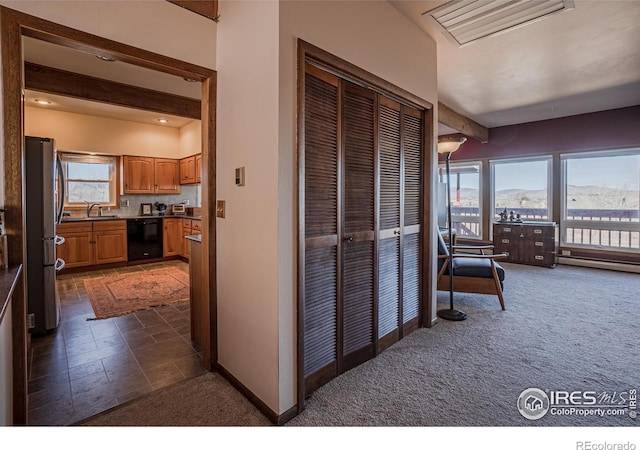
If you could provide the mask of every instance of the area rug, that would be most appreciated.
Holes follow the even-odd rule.
[[[159,269],[85,279],[84,284],[96,317],[87,320],[96,320],[110,318],[153,307],[189,300],[189,275],[181,270],[172,267]]]

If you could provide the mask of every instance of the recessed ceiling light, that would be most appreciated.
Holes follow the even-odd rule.
[[[187,82],[198,82],[198,80],[186,77],[183,77],[183,80]]]
[[[41,105],[48,105],[52,104],[52,102],[45,99],[34,99],[33,101]]]
[[[157,118],[159,119],[155,119],[159,122],[165,124],[169,122],[169,120],[165,118]]]
[[[109,62],[115,62],[116,60],[107,56],[99,55],[95,55],[96,57],[102,61]]]

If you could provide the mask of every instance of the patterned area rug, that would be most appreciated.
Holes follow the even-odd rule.
[[[92,278],[83,281],[96,317],[87,320],[94,320],[110,318],[153,307],[189,300],[189,274],[175,268],[164,268],[152,270]]]

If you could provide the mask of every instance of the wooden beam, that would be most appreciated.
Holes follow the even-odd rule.
[[[177,116],[186,117],[199,120],[201,116],[201,104],[200,100],[185,97],[88,76],[30,63],[25,62],[25,85],[26,89],[112,104],[127,107]]]
[[[201,15],[216,22],[218,22],[219,17],[218,12],[218,0],[204,0],[188,1],[168,0],[169,2],[179,6],[197,14]]]
[[[483,126],[476,122],[458,113],[439,101],[438,103],[438,118],[439,122],[449,127],[454,129],[467,136],[474,138],[483,143],[489,142],[489,132],[488,128]]]

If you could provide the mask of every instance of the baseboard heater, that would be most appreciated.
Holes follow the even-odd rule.
[[[557,262],[560,264],[603,269],[612,270],[635,273],[640,273],[640,265],[628,264],[613,262],[599,261],[575,258],[559,257]]]

